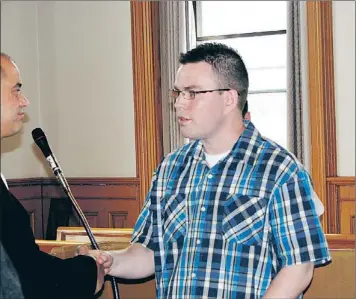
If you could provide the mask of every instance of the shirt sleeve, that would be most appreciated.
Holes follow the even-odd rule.
[[[158,245],[158,222],[160,218],[158,214],[158,210],[159,205],[157,193],[158,176],[157,174],[158,170],[156,170],[152,178],[151,186],[147,196],[146,197],[144,204],[137,221],[134,227],[133,236],[132,234],[131,244],[135,243],[139,243],[148,248],[154,251]]]
[[[281,267],[309,262],[313,262],[316,265],[324,264],[331,260],[327,242],[318,217],[313,199],[314,193],[309,175],[304,171],[299,171],[294,175],[285,183],[277,188],[273,195],[271,206],[270,221],[273,240]]]

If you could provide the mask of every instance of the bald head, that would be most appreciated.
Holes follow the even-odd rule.
[[[1,59],[0,66],[1,77],[5,76],[6,74],[6,65],[11,64],[15,64],[14,60],[7,54],[3,52],[2,51],[0,55]]]
[[[28,106],[29,102],[22,92],[21,87],[22,87],[22,83],[19,70],[11,57],[5,53],[1,53],[1,59],[0,63],[1,73],[1,125],[1,138],[12,136],[20,131],[24,118],[24,109]]]

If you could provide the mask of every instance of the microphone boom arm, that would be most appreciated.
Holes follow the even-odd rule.
[[[95,239],[88,222],[83,212],[74,197],[71,191],[68,183],[62,172],[61,168],[59,164],[51,150],[46,137],[44,133],[41,128],[37,128],[32,131],[32,136],[35,142],[42,152],[44,156],[49,163],[53,172],[61,186],[70,200],[86,231],[88,236],[91,243],[92,248],[98,250],[99,248],[98,244]],[[115,299],[120,299],[118,285],[115,277],[110,276],[114,298]]]
[[[67,196],[71,201],[75,210],[81,221],[86,231],[91,243],[93,249],[99,250],[99,246],[92,232],[89,224],[82,210],[72,194],[71,190],[67,181],[63,174],[61,173],[60,168],[58,168],[58,172],[62,175],[56,175],[56,177],[65,192]],[[118,286],[115,277],[111,276],[110,278],[114,297],[114,299],[120,299]]]

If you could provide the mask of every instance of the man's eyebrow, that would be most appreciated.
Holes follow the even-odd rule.
[[[184,87],[184,90],[190,90],[198,88],[199,87],[195,85],[192,85]]]
[[[190,90],[194,89],[199,88],[198,86],[194,85],[189,85],[191,86],[187,86],[182,89],[185,90]],[[181,90],[175,85],[174,84],[174,89],[179,90]]]

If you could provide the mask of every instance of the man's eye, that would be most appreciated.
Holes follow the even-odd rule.
[[[172,96],[170,97],[177,98],[179,96],[180,92],[179,90],[171,90],[170,95]]]

